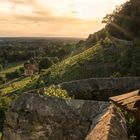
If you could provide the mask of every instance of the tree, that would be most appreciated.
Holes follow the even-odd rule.
[[[6,80],[5,77],[0,76],[0,84],[4,84]]]
[[[6,73],[6,78],[10,80],[10,79],[19,78],[21,74],[20,70],[16,70],[16,71],[10,73]]]
[[[4,70],[3,69],[3,67],[0,63],[0,71]]]
[[[139,36],[140,26],[140,9],[140,0],[130,0],[128,1],[120,6],[119,6],[114,10],[112,14],[108,14],[104,17],[102,22],[105,23],[106,23],[106,29],[108,29],[109,33],[114,36],[120,38],[126,39],[133,40],[134,38]]]
[[[49,58],[43,58],[41,61],[40,59],[39,66],[40,71],[42,69],[46,69],[53,65],[53,61]]]

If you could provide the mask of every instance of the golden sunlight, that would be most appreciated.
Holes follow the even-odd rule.
[[[0,36],[70,36],[74,37],[76,36],[81,37],[85,37],[90,33],[92,33],[100,29],[104,26],[101,22],[102,18],[108,13],[112,12],[116,5],[119,5],[125,2],[127,0],[58,0],[29,0],[0,0]],[[26,28],[30,26],[30,30]],[[82,30],[82,35],[81,33]]]

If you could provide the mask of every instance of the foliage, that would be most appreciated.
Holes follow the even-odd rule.
[[[12,79],[19,78],[21,75],[20,70],[16,70],[16,71],[10,73],[6,73],[6,78],[8,79]]]
[[[107,24],[106,28],[109,32],[110,34],[119,38],[130,39],[130,40],[134,39],[134,38],[139,36],[140,38],[139,30],[140,32],[140,20],[139,22],[140,16],[140,11],[139,13],[140,5],[140,1],[138,0],[130,0],[128,1],[115,9],[112,14],[108,14],[104,17],[103,22]]]
[[[110,42],[106,42],[108,41],[107,39],[103,42],[105,42],[104,46],[99,43],[96,45],[84,51],[83,52],[66,59],[54,65],[44,72],[43,77],[46,84],[50,84],[63,82],[72,80],[76,80],[94,77],[108,77],[112,76],[113,73],[117,71],[120,72],[119,69],[119,65],[118,58],[121,58],[121,54],[122,50],[116,52],[117,48],[112,45],[110,47]]]
[[[31,84],[32,85],[35,81],[36,83],[36,81],[38,78],[38,76],[34,76],[33,78],[31,77],[25,77],[17,79],[11,83],[1,86],[0,92],[2,96],[13,93],[15,93],[20,90],[23,91],[22,89],[28,90],[28,86],[29,88]]]
[[[126,51],[124,53],[120,59],[118,60],[120,65],[119,67],[120,71],[121,74],[122,72],[122,75],[133,76],[139,76],[140,70],[140,64],[139,66],[140,62],[140,54],[139,56],[140,52],[140,47],[136,45],[135,44],[133,48],[130,48]]]
[[[46,88],[44,88],[44,94],[47,96],[53,96],[58,98],[67,99],[71,99],[71,98],[67,92],[67,91],[58,86],[52,85],[50,87]]]
[[[39,78],[39,79],[36,83],[35,85],[37,89],[38,88],[45,87],[45,83],[42,78]]]
[[[53,57],[51,58],[54,64],[59,62],[59,58],[55,56],[56,57]]]
[[[0,71],[4,70],[3,69],[3,67],[0,63]]]
[[[6,68],[4,68],[1,72],[0,70],[0,75],[3,75],[1,74],[5,75],[4,74],[14,72],[16,70],[21,68],[22,66],[23,68],[23,63],[21,62],[17,63],[12,63],[8,64]]]
[[[99,41],[100,45],[105,48],[110,47],[114,46],[113,45],[113,43],[107,36],[104,40],[102,39]]]
[[[0,132],[3,130],[3,126],[5,118],[5,108],[2,106],[0,106]]]
[[[39,69],[41,70],[42,69],[46,69],[53,65],[53,61],[49,58],[46,58],[42,59],[39,63]]]
[[[122,75],[118,72],[114,72],[111,76],[111,77],[116,78],[122,77],[120,76]]]
[[[71,53],[71,49],[76,42],[78,42],[79,39],[74,39],[52,38],[46,38],[42,39],[38,38],[26,38],[28,39],[22,38],[4,38],[6,39],[1,39],[0,46],[0,64],[2,64],[5,69],[7,66],[7,64],[12,63],[18,62],[25,61],[29,60],[31,58],[46,57],[53,57],[57,56],[60,59],[62,59],[66,57]]]
[[[10,98],[0,97],[0,133],[2,131],[3,127],[3,125],[5,117],[5,111],[6,111],[8,107],[11,102],[11,99]]]
[[[1,76],[0,79],[0,85],[5,83],[6,81],[5,77]]]
[[[72,54],[75,55],[80,53],[86,50],[91,47],[92,47],[97,44],[97,42],[101,40],[101,39],[104,40],[107,36],[107,30],[104,28],[100,30],[99,31],[92,34],[89,34],[88,38],[85,40],[80,40],[79,43],[78,43],[74,46],[72,47],[74,47],[72,51]]]
[[[128,113],[129,112],[123,111],[123,113],[126,119],[128,130],[128,136],[130,140],[132,139],[133,140],[139,140],[140,138],[140,130],[139,132],[140,128],[140,121],[136,119],[133,115]]]

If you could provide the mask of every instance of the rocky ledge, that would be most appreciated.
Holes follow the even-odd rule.
[[[45,97],[41,95],[31,94],[25,94],[20,97],[13,103],[9,109],[6,114],[6,119],[4,127],[3,137],[2,140],[86,140],[107,140],[111,139],[112,140],[116,140],[120,139],[123,140],[127,140],[127,134],[125,121],[121,113],[117,112],[114,108],[110,106],[108,102],[89,101],[79,100],[65,100],[49,97]]]

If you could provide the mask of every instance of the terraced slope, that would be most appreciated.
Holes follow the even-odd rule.
[[[46,84],[59,83],[67,81],[83,79],[87,78],[100,77],[105,77],[116,76],[119,69],[118,61],[122,58],[122,54],[126,51],[126,48],[118,48],[112,45],[101,45],[101,43],[97,43],[96,45],[80,53],[61,62],[54,65],[45,71],[45,72],[42,76]]]
[[[19,62],[21,63],[15,63],[10,65],[5,69],[1,71],[0,72],[0,76],[5,76],[6,73],[10,73],[15,71],[16,70],[17,70],[22,67],[23,67],[23,62]]]

